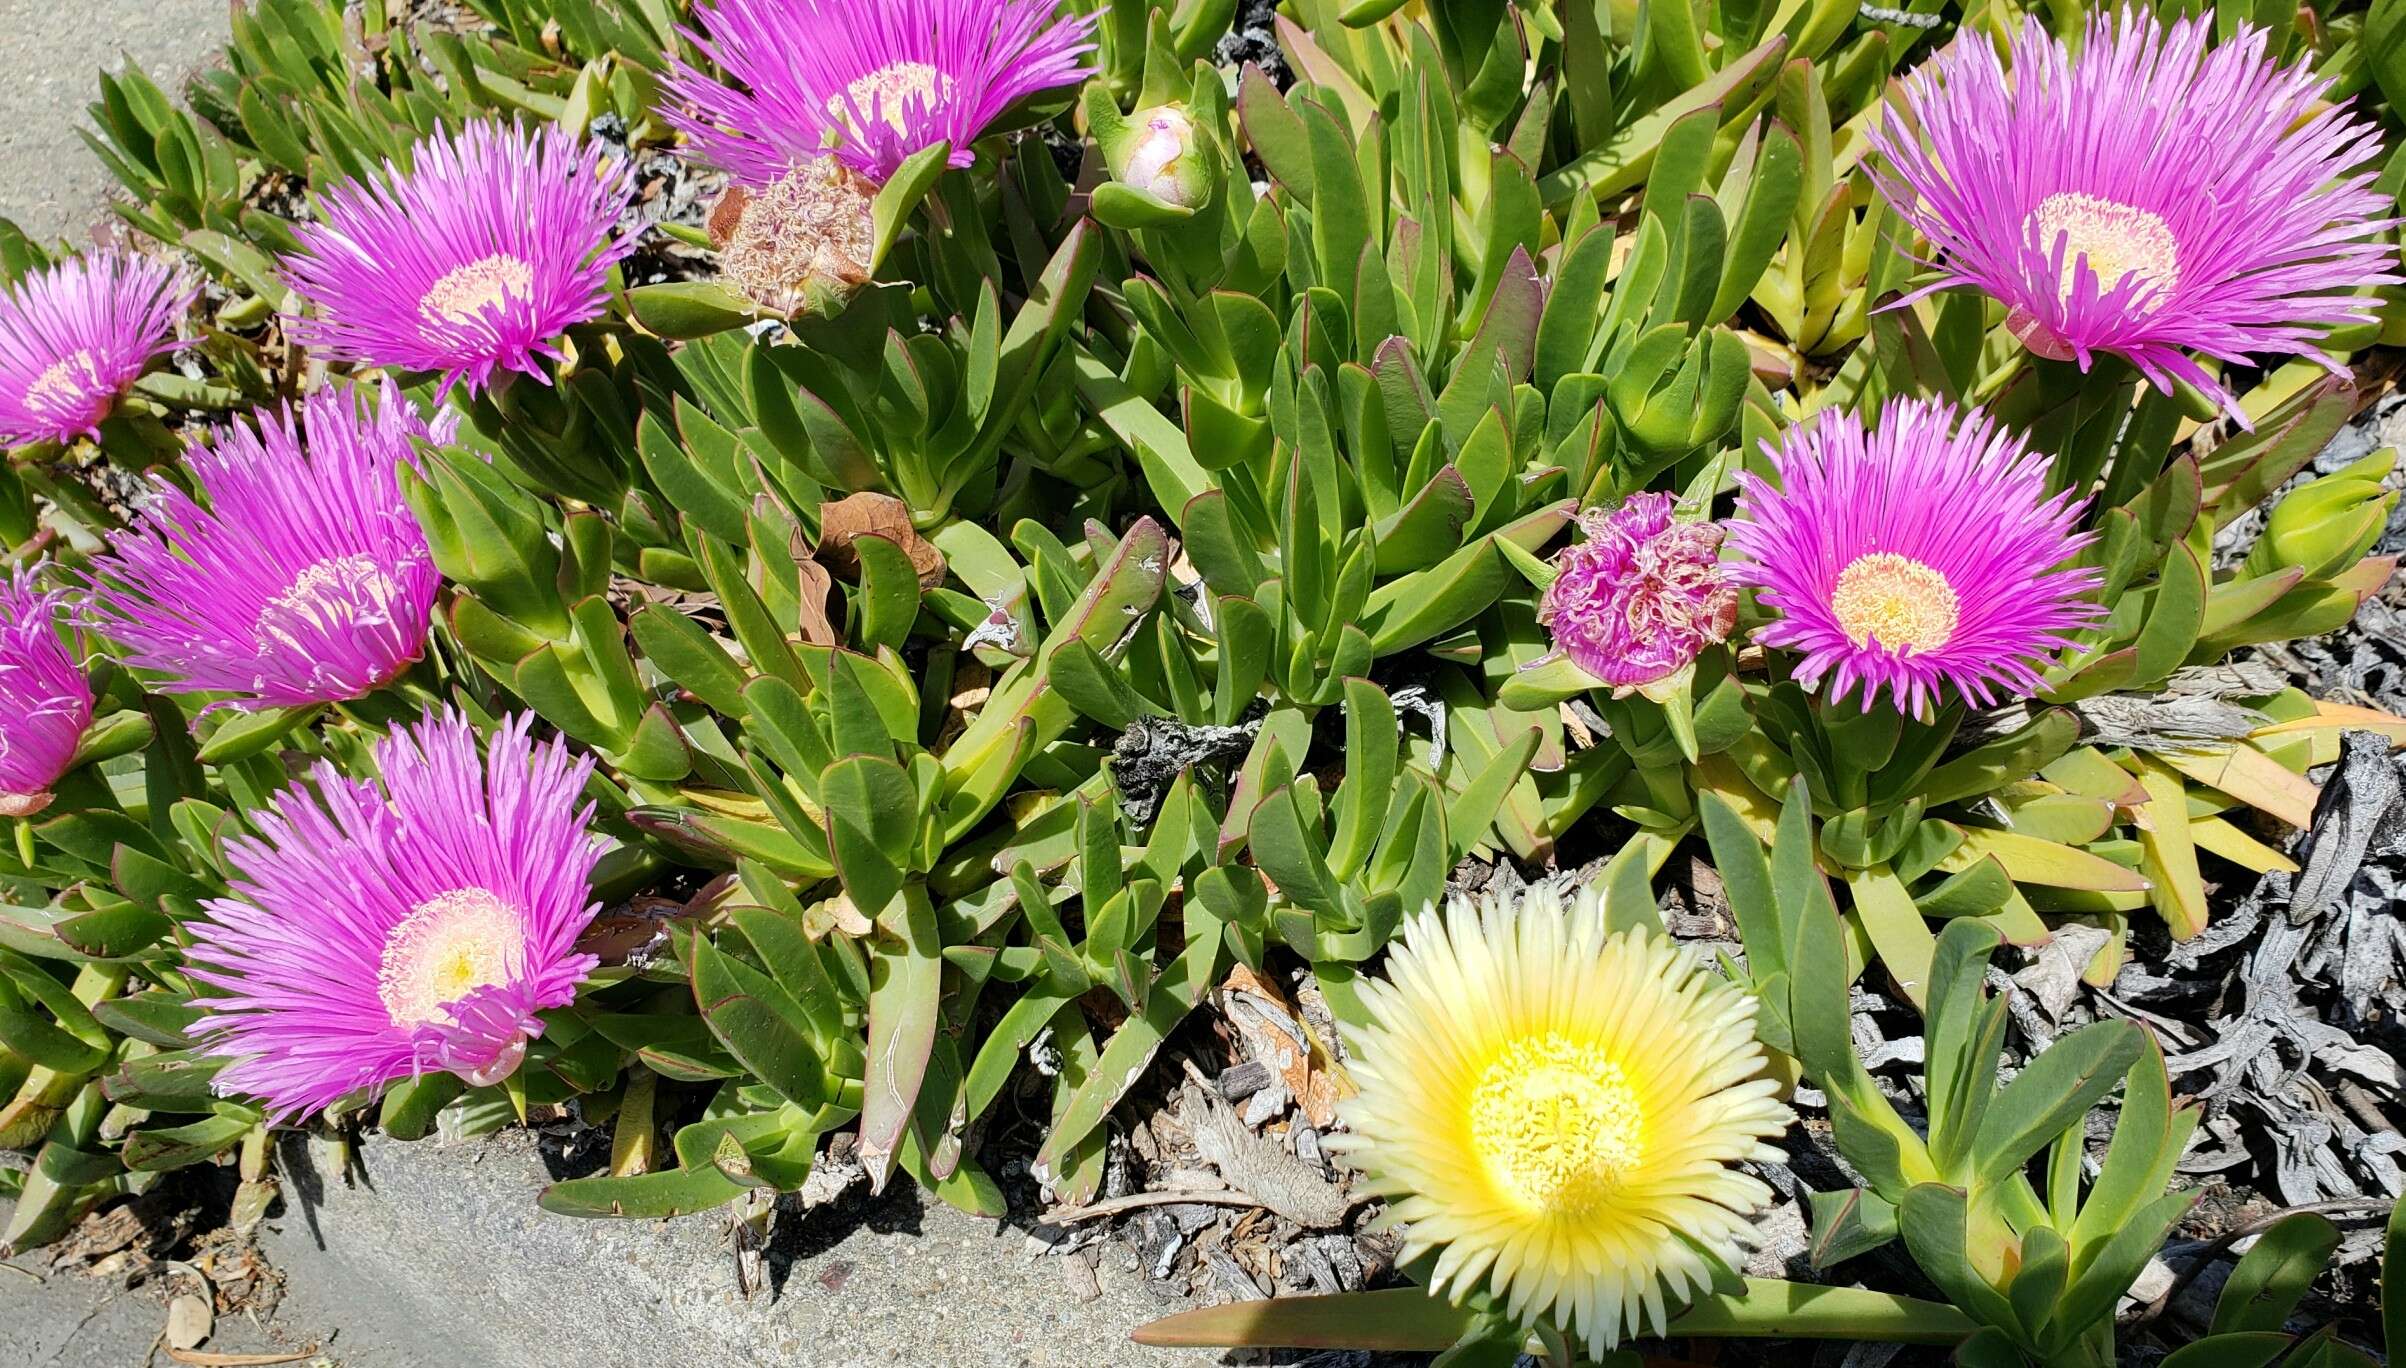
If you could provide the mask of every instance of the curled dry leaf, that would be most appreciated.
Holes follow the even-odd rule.
[[[950,698],[937,737],[936,748],[941,751],[966,730],[973,717],[992,695],[993,672],[984,662],[969,654],[962,654],[956,659]]]
[[[740,185],[729,185],[712,208],[706,222],[707,231],[714,246],[723,249],[733,240],[751,198],[750,192]]]
[[[687,904],[666,898],[645,897],[632,900],[625,909],[598,916],[576,941],[576,952],[597,955],[605,966],[622,965],[662,940],[672,922],[690,917],[694,911]]]
[[[903,550],[917,571],[922,588],[940,587],[945,575],[946,562],[940,550],[920,536],[912,524],[908,505],[890,495],[864,491],[822,505],[819,560],[839,573],[851,578],[858,575],[859,557],[852,543],[862,535],[882,536]]]
[[[1218,992],[1222,1013],[1241,1038],[1247,1058],[1267,1064],[1316,1129],[1326,1129],[1334,1123],[1336,1104],[1344,1092],[1310,1026],[1276,986],[1237,965]]]
[[[165,1338],[170,1349],[185,1350],[196,1348],[207,1339],[213,1328],[213,1311],[207,1298],[197,1294],[187,1293],[176,1297],[169,1305]]]
[[[721,906],[738,887],[733,875],[720,875],[685,900],[649,895],[638,896],[596,918],[576,941],[575,950],[599,956],[604,965],[622,965],[660,948],[673,924],[707,916]]]
[[[806,535],[797,524],[789,533],[788,550],[796,565],[797,630],[802,642],[817,646],[839,646],[843,642],[827,611],[827,604],[833,581],[827,566],[814,558],[816,554]],[[764,494],[755,501],[755,507],[765,512],[774,506]]]
[[[796,564],[799,576],[798,597],[799,632],[806,644],[830,647],[840,645],[840,639],[827,611],[827,601],[832,588],[832,578],[826,566],[815,560],[803,559]]]
[[[854,938],[862,938],[873,934],[874,926],[855,906],[848,895],[840,894],[807,908],[804,923],[805,932],[813,941],[822,940],[833,930]]]

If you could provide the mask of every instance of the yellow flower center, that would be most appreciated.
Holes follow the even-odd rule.
[[[1640,1100],[1621,1067],[1594,1045],[1550,1034],[1516,1040],[1484,1071],[1470,1101],[1472,1141],[1497,1187],[1535,1213],[1582,1216],[1606,1201],[1644,1154],[1645,1120]]]
[[[1959,600],[1942,573],[1929,565],[1895,553],[1877,552],[1858,557],[1841,571],[1832,600],[1833,615],[1858,648],[1876,639],[1882,645],[1928,651],[1942,648],[1956,630],[1959,619]]]
[[[529,296],[533,274],[531,265],[520,257],[498,253],[453,269],[434,284],[421,299],[420,312],[432,321],[465,324],[476,322],[487,309]]]
[[[2059,238],[2065,243],[2059,282],[2059,297],[2067,301],[2074,295],[2079,262],[2085,257],[2101,297],[2129,277],[2136,277],[2143,291],[2159,299],[2168,295],[2178,282],[2177,241],[2163,218],[2152,212],[2104,198],[2075,192],[2059,192],[2044,199],[2029,218],[2041,250],[2051,255]]]
[[[95,358],[88,349],[79,349],[46,369],[26,390],[24,398],[28,404],[81,401],[86,380],[94,372]]]
[[[843,97],[828,100],[829,112],[849,124],[851,112],[856,108],[864,116],[880,119],[899,133],[908,133],[907,111],[913,107],[926,108],[950,96],[955,84],[952,78],[926,63],[905,61],[888,65],[850,82]]]
[[[419,905],[391,932],[381,959],[378,992],[395,1025],[406,1027],[451,1020],[450,1006],[478,988],[504,983],[524,953],[524,929],[519,915],[490,890],[466,886],[445,892]]]

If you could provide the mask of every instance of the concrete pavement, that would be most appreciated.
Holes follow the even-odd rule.
[[[85,106],[98,97],[97,70],[118,70],[129,57],[174,95],[188,74],[223,48],[230,30],[228,0],[0,0],[0,112],[0,211],[40,239],[85,240],[113,181],[74,130],[86,123]]]

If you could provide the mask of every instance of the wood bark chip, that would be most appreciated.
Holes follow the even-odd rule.
[[[2343,735],[2341,758],[2331,781],[2325,785],[2301,854],[2304,867],[2295,883],[2288,909],[2294,923],[2312,922],[2340,901],[2369,856],[2397,854],[2406,849],[2406,786],[2401,783],[2387,738],[2374,731],[2349,731]]]
[[[1276,1141],[1257,1135],[1243,1124],[1234,1111],[1203,1088],[1189,1081],[1182,1094],[1180,1117],[1198,1154],[1238,1190],[1250,1196],[1275,1213],[1308,1228],[1325,1229],[1341,1225],[1350,1206],[1343,1189],[1327,1180],[1320,1171],[1290,1154]]]

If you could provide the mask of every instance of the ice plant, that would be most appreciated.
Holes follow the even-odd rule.
[[[1676,499],[1666,492],[1640,492],[1613,510],[1591,510],[1579,519],[1584,539],[1564,549],[1555,560],[1557,576],[1540,602],[1539,619],[1552,632],[1557,650],[1590,675],[1624,693],[1671,676],[1693,661],[1703,647],[1726,639],[1734,623],[1739,591],[1722,572],[1717,555],[1724,532],[1716,523],[1675,519]]]
[[[61,608],[68,595],[35,587],[36,569],[25,566],[0,579],[0,816],[20,817],[39,812],[51,803],[51,789],[68,767],[94,712],[90,686],[61,635]]]
[[[0,444],[72,440],[79,436],[97,436],[100,424],[152,360],[172,348],[176,323],[193,301],[198,286],[178,268],[158,259],[121,251],[102,251],[37,270],[0,292]]]
[[[220,693],[248,708],[296,706],[358,698],[388,683],[422,653],[439,579],[426,538],[400,493],[398,467],[413,456],[412,439],[438,436],[388,382],[380,394],[351,388],[320,389],[294,411],[260,415],[257,428],[237,423],[187,458],[206,504],[163,480],[149,504],[96,565],[91,624],[122,646],[125,663],[162,674],[166,691]]]
[[[1755,1002],[1657,932],[1607,932],[1600,899],[1592,888],[1568,901],[1542,885],[1513,899],[1461,900],[1414,916],[1388,959],[1387,981],[1363,988],[1371,1024],[1350,1038],[1359,1093],[1342,1107],[1348,1133],[1330,1138],[1403,1226],[1405,1262],[1434,1251],[1430,1289],[1457,1302],[1484,1287],[1522,1327],[1544,1321],[1583,1340],[1597,1358],[1622,1336],[1661,1330],[1672,1306],[1711,1286],[1714,1261],[1733,1254],[1770,1190],[1732,1165],[1781,1157],[1767,1142],[1789,1124],[1753,1029]]]
[[[2044,653],[2071,644],[2069,634],[2100,619],[2104,611],[2084,598],[2100,584],[2099,572],[2065,564],[2091,538],[2073,533],[2080,507],[2068,493],[2046,494],[2046,461],[1981,411],[1965,415],[1938,401],[1891,400],[1871,433],[1853,413],[1833,410],[1765,445],[1775,480],[1741,472],[1739,506],[1730,530],[1734,574],[1778,614],[1755,638],[1764,645],[1797,651],[1796,678],[1809,689],[1827,678],[1832,702],[1859,688],[1865,712],[1885,690],[1897,709],[1924,716],[1944,685],[1982,705],[2038,691]]]
[[[912,155],[940,142],[949,143],[952,166],[971,165],[971,146],[1011,105],[1039,92],[1074,85],[1086,77],[1094,16],[1067,16],[1058,0],[758,0],[705,0],[694,9],[700,31],[686,36],[724,72],[725,81],[678,60],[669,80],[665,116],[689,137],[696,152],[749,187],[766,188],[815,156],[831,151],[856,171],[881,185]]]
[[[1986,37],[1969,33],[1904,80],[1900,110],[1870,136],[1888,164],[1874,173],[1891,205],[1930,241],[1939,275],[1929,290],[1969,284],[2009,305],[2008,327],[2033,353],[2090,367],[2098,352],[2120,354],[2160,388],[2185,379],[2235,412],[2235,400],[2190,353],[2233,361],[2301,354],[2342,370],[2317,350],[2327,328],[2374,317],[2359,287],[2398,281],[2394,249],[2384,238],[2392,201],[2375,186],[2380,131],[2342,106],[2318,106],[2330,83],[2303,65],[2283,69],[2266,57],[2264,32],[2248,27],[2210,51],[2211,15],[2171,24],[2127,12],[2093,16],[2076,58],[2032,16],[2010,44],[2010,72]]]
[[[525,714],[503,721],[479,756],[477,731],[459,714],[428,717],[381,740],[374,751],[382,785],[353,779],[322,762],[307,783],[284,789],[254,820],[260,835],[229,842],[233,895],[207,903],[208,919],[191,924],[193,978],[215,990],[192,1033],[209,1051],[232,1060],[214,1079],[220,1094],[255,1096],[279,1122],[313,1114],[350,1094],[439,1068],[484,1086],[509,1075],[543,1025],[535,1013],[567,1004],[597,960],[572,948],[596,911],[586,884],[601,851],[580,795],[593,766],[555,742],[534,743]]]
[[[464,381],[473,393],[489,386],[496,371],[516,371],[549,383],[541,358],[560,356],[554,341],[564,329],[598,316],[606,305],[608,270],[635,247],[635,234],[617,228],[632,193],[627,166],[554,124],[532,133],[521,126],[476,121],[456,135],[439,133],[415,144],[408,171],[390,162],[366,181],[346,182],[325,192],[325,221],[296,228],[303,250],[286,264],[289,282],[315,309],[293,325],[298,340],[345,360],[441,373],[443,392]]]

